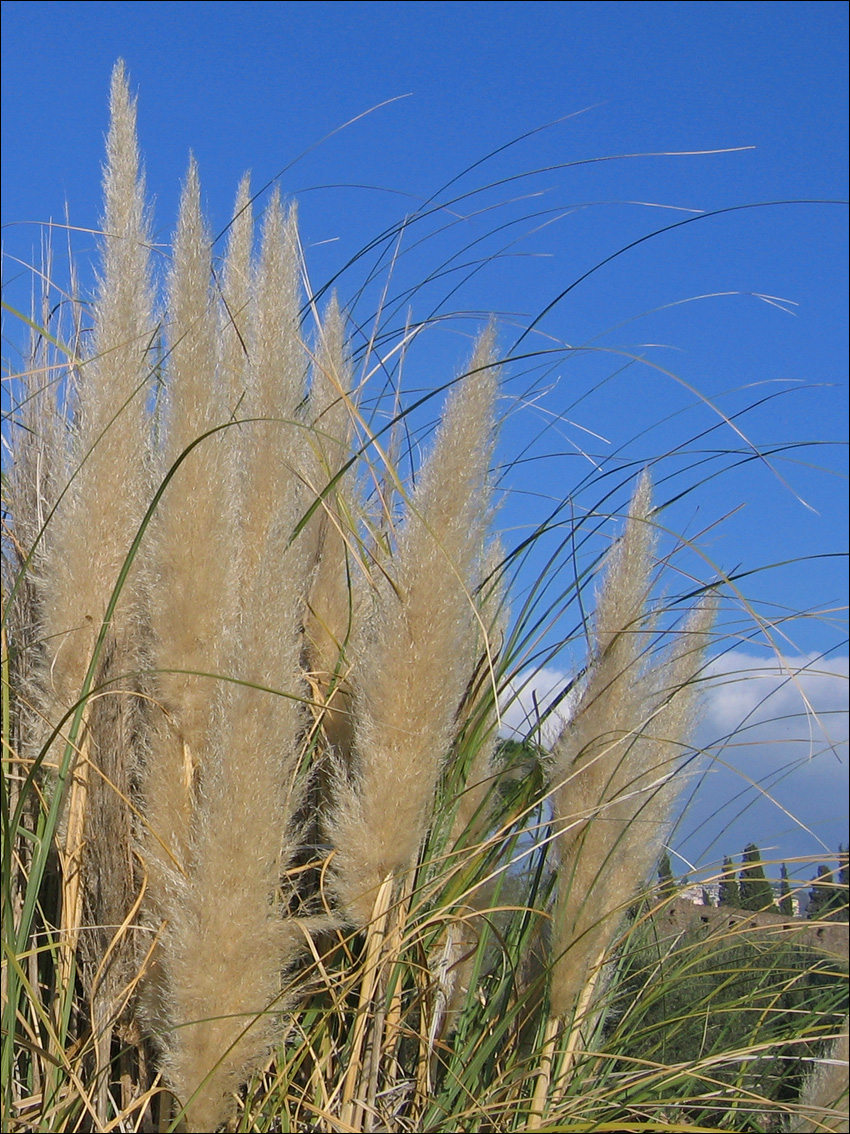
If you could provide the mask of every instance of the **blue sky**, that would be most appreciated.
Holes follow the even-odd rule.
[[[199,161],[205,204],[215,233],[227,225],[238,179],[249,168],[257,190],[277,176],[284,194],[297,198],[312,287],[318,293],[332,279],[358,326],[368,328],[394,254],[385,323],[396,335],[407,319],[435,319],[404,361],[407,391],[432,388],[452,378],[488,312],[498,314],[501,348],[522,356],[506,372],[501,458],[507,466],[499,522],[514,545],[559,501],[569,500],[564,517],[622,508],[636,469],[651,463],[668,526],[699,545],[676,554],[667,587],[675,591],[722,574],[750,571],[724,605],[730,673],[771,663],[771,641],[804,676],[789,682],[781,669],[747,682],[720,682],[702,728],[706,744],[752,712],[748,746],[721,752],[751,780],[781,783],[726,830],[684,840],[692,860],[737,852],[752,838],[782,855],[813,854],[847,839],[846,625],[832,611],[846,603],[846,560],[815,556],[846,551],[847,209],[839,203],[760,203],[847,201],[847,7],[842,3],[383,3],[85,3],[13,2],[3,8],[3,231],[7,301],[27,309],[43,221],[68,216],[82,230],[97,229],[108,75],[123,56],[139,99],[139,133],[163,261],[190,149]],[[712,808],[748,781],[717,770],[704,792]],[[434,200],[403,234],[350,263],[360,249]],[[550,647],[575,629],[571,611],[541,644]],[[3,356],[12,358],[21,333],[7,316]],[[85,230],[70,237],[76,253],[90,255],[96,239]],[[597,553],[617,527],[609,522],[584,547]],[[601,263],[633,242],[683,220],[682,224]],[[572,658],[568,651],[548,667],[563,676]],[[753,632],[752,610],[771,624]]]

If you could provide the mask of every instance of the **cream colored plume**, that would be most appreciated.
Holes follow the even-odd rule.
[[[626,532],[611,554],[594,621],[594,646],[589,675],[572,718],[565,725],[553,749],[551,776],[554,820],[559,861],[558,896],[553,922],[554,962],[550,1009],[555,1017],[569,1017],[593,982],[626,908],[652,872],[667,831],[671,804],[680,786],[679,771],[694,721],[698,689],[697,679],[714,611],[711,601],[698,605],[675,635],[675,647],[647,660],[647,611],[654,547],[650,481],[643,475],[631,503]]]
[[[392,583],[375,589],[373,619],[368,636],[352,649],[355,713],[354,766],[349,777],[340,776],[329,826],[336,853],[332,864],[334,885],[346,914],[356,925],[368,922],[378,889],[387,878],[397,878],[412,867],[429,824],[436,788],[456,727],[456,715],[473,667],[477,630],[473,596],[489,511],[489,477],[496,388],[493,331],[489,330],[479,339],[467,374],[450,395],[433,450],[419,477],[389,568]]]

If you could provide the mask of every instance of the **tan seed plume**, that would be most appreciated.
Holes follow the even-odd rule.
[[[281,1031],[281,978],[302,939],[286,921],[288,896],[281,883],[295,846],[289,824],[298,804],[297,772],[303,726],[300,656],[306,565],[303,545],[291,539],[302,505],[303,428],[297,419],[307,370],[300,338],[295,216],[285,219],[278,197],[272,198],[251,298],[241,313],[248,346],[243,422],[217,436],[231,444],[209,446],[210,461],[239,445],[242,485],[220,476],[215,488],[229,496],[211,494],[197,512],[204,522],[185,551],[185,593],[198,604],[188,623],[185,641],[172,640],[194,667],[198,647],[221,671],[239,681],[203,682],[207,713],[194,762],[198,770],[186,834],[185,869],[171,870],[163,906],[166,917],[161,947],[164,1067],[193,1129],[213,1129],[230,1112],[232,1091],[260,1064]],[[240,602],[234,619],[227,612],[215,628],[216,594],[200,590],[189,566],[206,558],[210,546],[221,558],[210,570],[236,572],[221,581]],[[199,629],[209,621],[213,644],[199,642]],[[183,378],[189,384],[204,380],[204,369]],[[190,703],[194,685],[183,688],[182,705]],[[177,330],[186,345],[188,327]]]
[[[66,459],[58,467],[69,471],[63,494],[44,536],[43,571],[49,582],[41,592],[41,616],[46,652],[42,684],[42,719],[55,724],[81,697],[110,600],[149,500],[146,465],[151,349],[154,327],[149,261],[149,233],[136,139],[136,105],[130,95],[123,65],[118,63],[112,77],[104,186],[102,269],[92,315],[91,354],[80,367]],[[121,590],[89,685],[98,695],[87,704],[77,732],[73,777],[66,793],[62,927],[72,944],[82,919],[90,928],[78,939],[84,960],[83,974],[92,1003],[99,1063],[107,1061],[112,1024],[122,1008],[134,968],[133,935],[121,929],[135,902],[132,801],[138,772],[140,706],[138,673],[143,664],[142,612],[146,587],[140,562],[135,562]],[[106,1102],[103,1088],[97,1104],[101,1113]]]
[[[647,620],[645,612],[653,563],[653,530],[650,481],[644,474],[633,497],[626,532],[613,552],[599,598],[594,624],[594,653],[589,677],[572,718],[566,723],[553,749],[553,807],[560,863],[558,897],[553,923],[554,962],[551,991],[552,1016],[569,1017],[589,985],[625,911],[653,869],[665,836],[670,807],[680,784],[676,777],[694,718],[698,675],[714,609],[710,603],[699,605],[676,636],[676,646],[646,667]]]
[[[423,469],[399,537],[393,565],[393,585],[376,588],[374,615],[368,638],[355,648],[355,766],[350,778],[340,777],[330,827],[335,848],[334,883],[343,906],[356,925],[367,923],[379,886],[390,876],[398,877],[411,867],[426,832],[437,783],[455,728],[455,718],[472,666],[476,634],[472,595],[488,514],[488,477],[493,429],[493,406],[496,389],[492,330],[478,341],[467,375],[450,396],[432,454]]]

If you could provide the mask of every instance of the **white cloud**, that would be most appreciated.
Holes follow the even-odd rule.
[[[848,658],[823,659],[816,656],[766,659],[741,651],[732,651],[709,663],[708,672],[709,679],[705,710],[706,722],[715,728],[719,736],[732,733],[743,727],[749,729],[770,725],[781,729],[787,736],[830,738],[839,744],[848,742],[847,698]]]
[[[848,782],[848,657],[825,659],[814,656],[767,658],[745,650],[733,650],[708,663],[702,717],[694,742],[707,753],[683,794],[693,796],[674,842],[686,849],[686,858],[707,861],[740,851],[749,841],[774,850],[778,858],[819,854],[847,840]],[[551,745],[575,701],[574,694],[564,694],[574,674],[551,667],[521,672],[503,701],[503,730],[506,735],[525,736],[558,696],[564,696],[550,722],[543,729],[543,745]]]
[[[806,855],[824,856],[824,852],[848,841],[848,659],[800,655],[771,659],[742,650],[734,650],[710,662],[702,720],[696,738],[709,757],[702,763],[705,775],[683,823],[680,834],[691,855],[707,858],[738,853],[747,842],[754,842],[780,859]]]
[[[710,662],[700,735],[709,743],[743,753],[747,760],[762,763],[776,759],[776,750],[768,754],[764,745],[779,746],[784,750],[784,762],[811,760],[829,753],[833,759],[846,760],[848,733],[847,691],[848,658],[826,659],[808,656],[767,659],[740,651],[732,651]]]
[[[756,751],[759,744],[793,743],[796,759],[805,753],[813,757],[829,747],[840,753],[848,741],[847,689],[848,677],[848,657],[825,660],[811,655],[769,660],[744,651],[731,651],[708,663],[700,733],[703,742]],[[546,667],[536,670],[526,670],[516,677],[503,701],[502,724],[507,735],[526,735],[557,697],[563,697],[554,714],[560,722],[569,717],[575,698],[573,691],[564,695],[572,675],[564,670]]]
[[[565,691],[573,675],[565,671],[554,668],[545,667],[537,670],[528,669],[519,674],[511,683],[509,689],[502,699],[502,730],[506,736],[524,737],[532,731],[546,711]],[[576,696],[571,692],[565,695],[548,721],[543,725],[541,741],[547,747],[553,743],[565,719],[569,717]]]

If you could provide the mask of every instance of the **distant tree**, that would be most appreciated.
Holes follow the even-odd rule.
[[[838,854],[839,863],[838,882],[835,910],[837,920],[850,921],[850,850],[843,845],[839,845]]]
[[[778,903],[779,911],[786,916],[793,916],[793,904],[788,877],[787,867],[785,863],[781,864],[780,878],[780,891]]]
[[[703,887],[701,897],[702,895],[702,906],[712,906],[713,904],[711,896],[709,892],[706,887]]]
[[[766,878],[760,856],[759,848],[754,844],[749,844],[744,848],[742,865],[739,875],[740,903],[742,909],[754,911],[774,909],[774,897],[772,887]]]
[[[808,919],[821,919],[827,917],[833,893],[832,873],[826,864],[818,864],[817,873],[809,893],[809,899],[806,912]]]
[[[670,858],[666,849],[662,854],[658,866],[658,876],[659,894],[662,899],[666,899],[674,896],[676,892],[676,884],[673,876]]]
[[[741,907],[740,891],[733,862],[727,855],[723,861],[723,872],[719,884],[718,905],[736,908]]]
[[[810,891],[807,915],[810,918],[844,921],[848,920],[848,852],[843,846],[839,846],[838,855],[838,868],[834,871],[824,864],[820,864],[817,869],[817,876]]]

